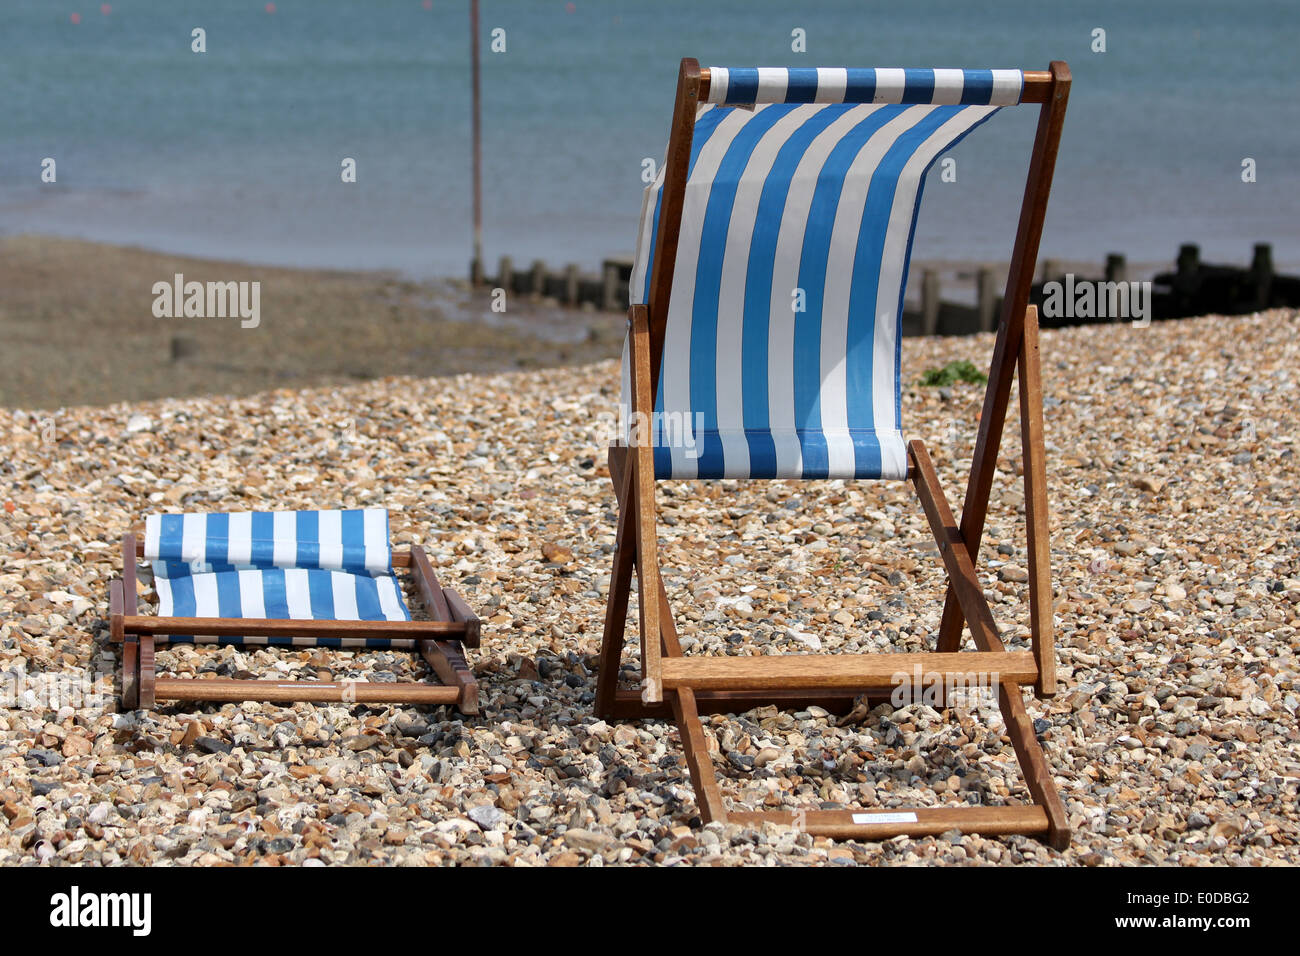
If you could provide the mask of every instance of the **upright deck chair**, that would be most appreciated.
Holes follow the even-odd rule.
[[[456,591],[441,586],[422,547],[394,553],[389,543],[387,512],[381,509],[322,511],[154,515],[147,517],[143,540],[129,533],[122,540],[123,577],[110,583],[110,640],[122,644],[124,666],[122,699],[125,707],[150,709],[160,700],[240,701],[245,700],[454,705],[464,714],[478,713],[478,688],[462,649],[479,645],[480,622]],[[155,675],[156,642],[368,649],[402,649],[420,653],[441,683],[214,679],[177,679]],[[141,614],[137,593],[137,563],[141,558],[151,563],[158,600],[157,614]],[[394,566],[408,569],[431,620],[411,619]]]
[[[1055,693],[1037,317],[1028,300],[1070,83],[1067,64],[1054,61],[1048,70],[703,69],[687,58],[681,66],[665,164],[646,194],[633,276],[623,387],[629,432],[609,450],[620,510],[595,709],[609,718],[673,717],[679,729],[703,820],[796,823],[814,834],[865,840],[946,832],[1037,835],[1063,849],[1070,837],[1066,816],[1019,689],[1030,684],[1041,699]],[[933,653],[684,657],[658,565],[654,485],[658,479],[878,479],[911,481],[931,528],[950,581]],[[741,711],[771,703],[791,708],[888,694],[894,678],[917,665],[930,681],[974,673],[996,677],[1000,709],[1034,803],[1029,805],[877,811],[731,812],[723,803],[698,714]],[[1006,105],[1042,104],[961,521],[956,523],[923,443],[902,437],[899,375],[900,324],[912,238],[925,171],[941,153]],[[1019,369],[1033,650],[1006,649],[983,595],[976,566],[1013,377]],[[618,680],[633,568],[638,580],[642,689],[619,688]],[[673,426],[693,428],[693,443],[669,440]],[[977,650],[960,652],[965,623]]]

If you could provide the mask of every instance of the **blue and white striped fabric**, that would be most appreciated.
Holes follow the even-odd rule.
[[[1019,104],[1023,88],[1023,72],[1018,70],[792,68],[711,68],[707,103],[727,105],[769,103],[983,105],[1002,106]]]
[[[152,563],[159,600],[159,616],[324,620],[399,621],[411,620],[392,570],[387,511],[379,508],[336,511],[321,511],[151,515],[146,520],[145,558]],[[278,643],[339,646],[393,646],[392,640],[301,638],[235,638],[236,643]]]
[[[696,119],[667,319],[656,416],[654,458],[657,478],[904,478],[908,463],[901,425],[899,349],[907,271],[924,174],[941,153],[1022,93],[1020,71],[868,70],[712,70],[709,103],[758,103],[751,108],[701,104]],[[633,305],[648,299],[664,172],[645,192],[631,287]],[[630,409],[630,374],[625,348],[623,376],[624,409]]]

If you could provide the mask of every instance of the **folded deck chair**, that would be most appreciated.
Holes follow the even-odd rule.
[[[242,700],[449,704],[466,714],[478,713],[477,685],[461,648],[479,646],[479,620],[455,591],[441,586],[422,547],[394,553],[389,544],[387,512],[381,509],[321,511],[149,515],[142,540],[128,533],[122,543],[123,577],[110,583],[111,640],[123,644],[123,704],[130,708],[152,708],[157,700],[238,701]],[[441,684],[298,680],[182,679],[155,676],[155,642],[224,644],[369,650],[400,649],[420,653]],[[156,614],[140,614],[137,595],[137,561],[149,561],[159,602]],[[412,620],[393,566],[408,568],[431,620]]]
[[[646,194],[634,268],[624,373],[625,436],[609,450],[620,515],[597,689],[597,713],[611,718],[672,717],[678,724],[702,820],[796,823],[815,835],[868,839],[948,831],[1035,834],[1062,848],[1070,840],[1066,816],[1021,697],[1023,684],[1045,698],[1055,692],[1037,318],[1028,300],[1070,82],[1067,65],[1055,61],[1048,70],[703,69],[687,58],[681,68],[665,164]],[[721,478],[909,480],[936,539],[950,583],[933,653],[683,657],[657,562],[655,480]],[[919,665],[929,682],[987,674],[1033,799],[1032,805],[874,811],[729,812],[722,801],[698,714],[742,711],[771,702],[788,708],[847,701],[862,693],[881,697]],[[902,437],[899,375],[900,324],[910,251],[924,173],[939,155],[1006,105],[1042,104],[961,522],[955,522],[923,443]],[[1007,650],[992,617],[975,568],[1013,378],[1019,370],[1033,649]],[[641,691],[617,686],[633,568],[638,578]],[[960,652],[966,624],[976,650]]]

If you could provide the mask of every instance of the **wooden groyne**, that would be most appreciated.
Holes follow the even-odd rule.
[[[1181,245],[1174,270],[1156,273],[1149,281],[1149,318],[1158,320],[1213,314],[1242,314],[1269,308],[1300,306],[1300,277],[1280,275],[1274,271],[1270,244],[1256,244],[1249,267],[1203,263],[1197,244]],[[904,335],[965,335],[997,328],[1006,269],[918,263],[912,269],[902,323]],[[476,287],[503,288],[509,293],[548,299],[569,307],[624,312],[628,304],[628,286],[633,264],[631,258],[606,258],[598,274],[584,273],[573,263],[556,272],[538,259],[525,269],[516,268],[510,256],[502,256],[495,277],[484,276],[480,267],[472,270],[471,280]],[[1040,322],[1045,328],[1128,320],[1133,316],[1064,314],[1052,315],[1044,306],[1054,283],[1105,283],[1131,283],[1126,257],[1112,252],[1100,267],[1068,269],[1057,260],[1041,260],[1038,279],[1031,289],[1031,302],[1040,307]],[[955,289],[957,297],[944,298]]]

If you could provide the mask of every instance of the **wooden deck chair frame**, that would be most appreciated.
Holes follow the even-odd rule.
[[[866,840],[938,834],[953,829],[968,833],[1034,835],[1063,850],[1071,840],[1067,816],[1019,689],[1031,684],[1040,699],[1056,693],[1037,312],[1028,303],[1071,80],[1066,62],[1053,61],[1047,71],[1024,71],[1021,102],[1041,105],[972,464],[959,524],[954,518],[923,443],[910,441],[908,475],[929,523],[949,579],[935,651],[916,654],[683,657],[672,611],[659,574],[652,451],[649,440],[610,446],[610,468],[619,505],[614,566],[606,614],[595,707],[601,717],[624,719],[671,717],[678,726],[702,820],[755,824],[766,822],[797,825],[813,835]],[[885,813],[838,810],[763,813],[733,812],[725,808],[699,717],[701,713],[734,713],[769,704],[795,709],[814,704],[842,710],[858,694],[888,695],[892,676],[918,664],[929,678],[976,672],[1000,675],[997,699],[1033,803],[1019,806],[920,808]],[[708,100],[709,71],[690,58],[681,61],[647,305],[631,307],[629,321],[633,422],[655,405],[697,104]],[[1013,379],[1018,373],[1028,553],[1031,652],[1008,651],[1002,642],[977,576],[976,567]],[[617,687],[633,569],[638,579],[642,691]],[[968,624],[976,651],[959,651]]]
[[[441,586],[422,547],[392,553],[393,568],[409,570],[431,620],[415,621],[289,620],[280,619],[159,617],[140,613],[136,579],[137,562],[144,557],[144,544],[135,533],[128,533],[122,540],[123,577],[110,582],[110,641],[121,645],[123,658],[122,703],[129,709],[152,709],[158,701],[307,701],[331,703],[453,705],[466,716],[479,713],[478,686],[462,648],[480,646],[480,622],[457,591]],[[245,679],[192,679],[157,676],[155,662],[156,643],[170,635],[193,635],[284,637],[355,638],[397,638],[410,640],[441,683],[325,681],[282,681]]]

